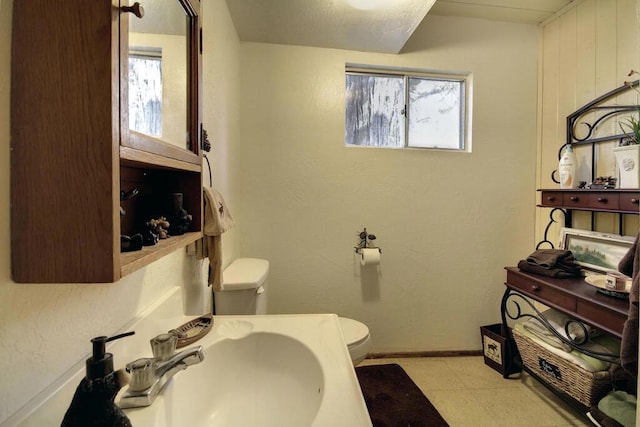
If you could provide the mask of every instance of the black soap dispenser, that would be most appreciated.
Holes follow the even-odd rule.
[[[106,427],[132,427],[131,422],[121,409],[113,402],[119,390],[130,381],[124,370],[113,371],[113,354],[105,352],[105,344],[110,341],[134,334],[133,331],[108,338],[104,336],[96,337],[91,340],[93,348],[92,356],[86,360],[86,375],[79,384],[60,427],[76,427],[83,426]]]

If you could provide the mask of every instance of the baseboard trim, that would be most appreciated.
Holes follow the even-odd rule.
[[[418,351],[396,352],[388,352],[370,353],[367,357],[367,359],[405,358],[437,357],[451,357],[474,356],[483,356],[482,350],[456,350],[454,351]]]

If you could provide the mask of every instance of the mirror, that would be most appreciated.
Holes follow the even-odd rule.
[[[129,23],[128,87],[129,119],[129,130],[146,135],[180,148],[191,150],[189,130],[189,96],[190,78],[189,63],[191,18],[178,0],[143,0],[144,15],[141,19],[130,14]]]

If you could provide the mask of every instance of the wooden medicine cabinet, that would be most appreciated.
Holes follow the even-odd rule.
[[[202,234],[202,166],[200,148],[200,2],[196,0],[150,0],[141,4],[126,4],[117,0],[19,0],[13,6],[11,98],[11,256],[13,281],[30,283],[88,283],[113,282],[198,239]],[[132,252],[121,252],[121,235],[136,234],[146,221],[149,200],[158,200],[180,193],[184,209],[193,217],[187,231]],[[139,195],[121,203],[121,194],[133,192]]]

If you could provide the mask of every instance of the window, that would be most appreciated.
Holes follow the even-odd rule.
[[[345,145],[350,146],[362,146],[392,148],[430,148],[445,149],[467,151],[466,136],[467,105],[466,76],[437,75],[433,74],[404,74],[387,71],[358,70],[347,68],[346,77],[346,92]]]

